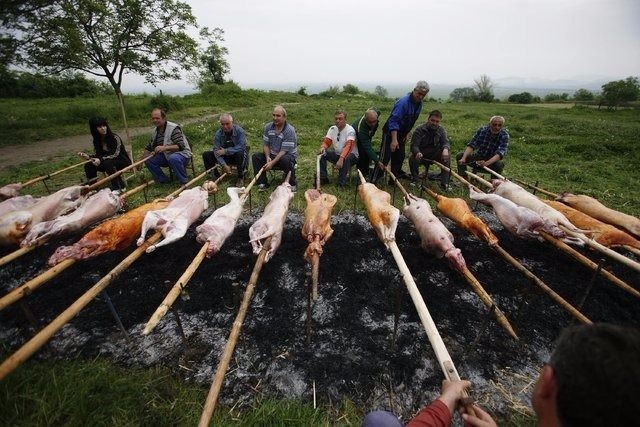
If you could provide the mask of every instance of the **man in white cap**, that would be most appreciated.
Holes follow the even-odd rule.
[[[402,166],[405,156],[405,144],[409,134],[420,114],[422,109],[423,100],[429,92],[430,88],[429,84],[424,80],[420,80],[416,84],[413,91],[398,99],[394,105],[389,117],[383,127],[383,132],[380,155],[381,162],[386,166],[391,160],[391,171],[398,178],[409,178],[411,177],[402,170]],[[372,177],[373,183],[377,182],[383,172],[378,168],[375,168]]]

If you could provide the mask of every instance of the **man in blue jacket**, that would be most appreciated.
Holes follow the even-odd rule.
[[[246,146],[246,134],[243,128],[233,123],[233,117],[227,113],[222,113],[219,118],[220,128],[215,132],[213,143],[213,150],[203,152],[202,154],[205,170],[209,170],[217,164],[221,165],[227,174],[231,173],[230,164],[236,165],[238,176],[236,186],[242,186],[245,171],[247,167],[248,161]],[[219,170],[214,170],[212,178],[220,176]]]
[[[405,156],[405,144],[408,136],[416,121],[421,113],[423,100],[429,92],[430,88],[429,84],[422,80],[417,82],[412,92],[409,93],[396,101],[389,117],[383,127],[383,131],[380,155],[381,162],[386,166],[391,160],[391,172],[398,178],[409,178],[411,177],[402,170],[402,166]],[[372,176],[372,180],[375,184],[382,174],[382,170],[375,168]]]

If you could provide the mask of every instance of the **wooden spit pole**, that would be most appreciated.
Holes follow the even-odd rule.
[[[271,237],[266,239],[258,256],[248,283],[237,315],[235,319],[228,339],[214,375],[212,384],[208,393],[198,426],[203,427],[209,426],[216,406],[217,401],[223,382],[227,370],[245,318],[260,272],[264,264],[265,260],[271,241]]]
[[[45,238],[37,241],[37,243],[33,245],[25,247],[22,247],[13,252],[6,255],[0,258],[0,267],[5,265],[26,254],[32,251],[36,248],[40,246],[49,241],[49,238]],[[128,191],[121,196],[125,198],[140,191],[144,188],[155,182],[151,180],[138,186]]]
[[[387,244],[391,251],[401,273],[403,280],[417,311],[422,324],[427,334],[427,337],[434,351],[439,364],[444,375],[447,380],[460,380],[460,377],[449,353],[444,343],[425,303],[395,241],[382,242]],[[467,392],[463,391],[463,403],[465,412],[471,414],[475,414]],[[367,183],[362,174],[358,169],[358,173],[362,184]]]
[[[314,250],[311,261],[311,271],[312,293],[312,298],[314,301],[318,299],[319,295],[319,271],[320,255]],[[321,192],[320,165],[320,160],[323,155],[318,155],[316,161],[316,189]],[[320,236],[316,235],[315,240],[317,243],[320,239]]]
[[[143,163],[149,158],[147,157],[139,160],[126,167],[119,170],[112,174],[108,175],[104,178],[88,186],[86,192],[95,190],[100,187],[104,184],[112,180],[117,177]]]
[[[67,268],[74,264],[77,260],[69,258],[49,269],[32,279],[17,287],[0,299],[0,311],[27,295],[31,294],[36,289],[55,277]],[[174,197],[201,178],[208,172],[206,171],[193,179],[183,186],[168,195],[167,197]],[[227,174],[223,174],[220,178],[223,178]]]
[[[549,191],[533,185],[525,182],[518,179],[513,180],[519,184],[523,185],[540,192],[541,193],[554,198],[555,199],[559,198],[560,196],[559,194],[555,193]]]
[[[142,335],[148,335],[166,314],[181,293],[187,285],[203,261],[210,244],[206,242],[184,272],[172,287],[162,302],[154,312],[142,331]],[[262,167],[242,193],[243,194],[240,199],[243,204],[246,200],[251,189],[264,169]],[[220,180],[224,178],[225,173],[215,181],[216,185]]]
[[[540,235],[547,241],[553,244],[557,248],[563,251],[587,267],[595,271],[599,271],[601,275],[622,289],[632,294],[637,297],[640,297],[640,292],[623,281],[605,269],[603,268],[598,269],[598,265],[582,254],[560,240],[544,232],[540,231]],[[492,185],[483,179],[467,171],[467,174],[477,179],[481,182],[490,187],[492,187]]]
[[[49,174],[34,178],[29,180],[24,183],[20,183],[22,186],[22,188],[44,180],[52,177],[74,168],[81,166],[89,162],[89,160],[87,160],[62,169],[51,173]]]
[[[3,379],[31,356],[39,349],[59,330],[74,317],[90,302],[96,297],[124,271],[136,260],[140,257],[149,246],[159,241],[162,236],[161,232],[157,232],[149,238],[92,287],[79,298],[69,307],[3,362],[0,366],[0,380]]]

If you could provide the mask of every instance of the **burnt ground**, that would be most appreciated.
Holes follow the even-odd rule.
[[[272,260],[263,267],[220,398],[222,404],[244,406],[259,393],[277,397],[297,397],[311,403],[314,383],[319,404],[333,403],[348,397],[365,410],[389,407],[406,418],[436,396],[443,376],[390,252],[379,242],[364,215],[347,213],[333,218],[334,235],[321,259],[320,297],[312,307],[312,322],[307,322],[308,267],[302,257],[306,245],[300,234],[303,216],[289,212],[282,245]],[[107,289],[129,335],[126,340],[117,327],[103,299],[94,301],[48,342],[33,359],[56,359],[105,357],[122,366],[168,366],[187,380],[209,386],[255,260],[248,243],[248,228],[260,213],[256,209],[244,217],[219,254],[203,263],[175,305],[187,339],[182,338],[174,315],[170,312],[148,337],[139,335],[147,320],[199,249],[192,227],[181,241],[140,258]],[[473,393],[483,404],[499,414],[515,404],[527,405],[536,371],[546,361],[559,331],[573,322],[572,317],[491,250],[444,218],[471,270],[502,309],[520,336],[519,342],[510,338],[492,318],[468,284],[445,264],[422,251],[412,225],[402,216],[396,236],[399,246],[461,376],[474,382]],[[506,232],[489,212],[480,208],[479,216],[488,221],[505,248],[566,299],[577,306],[593,279],[593,286],[581,310],[594,321],[640,325],[640,300],[601,278],[594,279],[591,271],[546,243],[517,240]],[[125,257],[132,249],[74,265],[28,297],[27,303],[42,328]],[[76,241],[76,237],[39,248],[22,259],[0,268],[0,282],[5,292],[41,271],[56,245]],[[17,304],[0,313],[0,339],[14,351],[35,332]],[[640,289],[640,276],[630,269],[605,262],[617,276]]]

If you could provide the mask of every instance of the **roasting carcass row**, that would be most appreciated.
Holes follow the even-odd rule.
[[[84,187],[80,186],[72,186],[60,190],[55,193],[37,200],[38,202],[23,210],[10,212],[0,217],[0,245],[18,245],[31,228],[36,224],[44,221],[48,221],[73,210],[84,200],[82,193]]]
[[[110,217],[123,207],[123,199],[109,189],[103,189],[88,198],[75,210],[70,214],[60,216],[52,220],[39,223],[34,225],[21,243],[22,247],[35,245],[42,241],[56,235],[69,234],[80,230],[99,221]]]
[[[22,184],[18,183],[12,183],[14,184],[9,184],[2,187],[0,187],[0,200],[5,199],[10,199],[19,195],[19,192],[22,188]]]
[[[477,192],[470,186],[470,198],[492,207],[498,219],[509,232],[521,238],[528,238],[541,240],[538,230],[545,228],[545,221],[535,212],[530,209],[517,205],[510,200],[496,194],[488,194]]]
[[[138,207],[127,212],[117,218],[110,219],[100,224],[86,234],[77,242],[73,245],[59,247],[49,259],[49,265],[53,266],[68,258],[72,258],[78,260],[86,259],[97,256],[108,251],[113,251],[122,250],[128,247],[140,233],[142,223],[147,212],[153,210],[161,209],[165,207],[170,203],[166,200],[156,200]]]
[[[516,204],[530,209],[537,213],[541,218],[547,222],[547,225],[555,228],[561,225],[572,231],[579,232],[583,231],[574,226],[566,217],[556,210],[546,204],[537,197],[523,188],[513,182],[500,179],[496,179],[492,181],[494,193],[512,201]],[[557,237],[564,237],[565,233],[558,229],[552,234]]]
[[[206,252],[208,258],[216,254],[221,248],[226,240],[233,232],[237,222],[242,212],[244,200],[239,197],[244,188],[230,187],[226,191],[230,198],[230,202],[216,210],[200,225],[196,229],[196,240],[202,244],[209,242],[209,246]]]
[[[604,222],[624,229],[636,236],[640,238],[640,219],[635,217],[612,209],[605,206],[597,200],[591,197],[584,195],[576,195],[569,193],[563,193],[558,200],[594,218]]]
[[[146,250],[147,253],[153,252],[157,248],[174,242],[183,237],[190,225],[197,220],[208,207],[208,192],[201,187],[186,190],[179,194],[179,196],[170,202],[166,208],[147,212],[142,225],[141,234],[137,242],[138,246],[143,245],[147,233],[151,228],[160,231],[165,238],[157,244],[149,246]]]
[[[388,242],[395,240],[395,233],[400,214],[399,210],[390,204],[391,198],[390,194],[377,188],[373,183],[363,183],[358,188],[358,193],[366,208],[369,220],[379,238],[385,245],[388,249]]]
[[[473,214],[465,200],[458,198],[450,198],[440,195],[436,196],[438,210],[449,219],[453,220],[456,224],[490,245],[494,245],[498,243],[498,239],[485,222]]]
[[[333,233],[330,222],[332,210],[337,201],[336,196],[329,194],[324,194],[315,189],[310,189],[305,192],[306,205],[305,214],[305,221],[302,230],[302,236],[310,243],[305,251],[304,258],[311,263],[314,253],[321,255],[323,251],[322,247],[329,240]]]
[[[444,256],[447,260],[452,268],[463,274],[466,268],[466,264],[460,250],[453,245],[453,236],[442,223],[433,213],[428,202],[425,200],[411,195],[407,200],[406,196],[403,211],[404,215],[412,221],[421,240],[423,249],[432,254],[439,259]]]
[[[289,204],[294,195],[288,182],[284,182],[275,189],[270,196],[269,202],[265,208],[263,215],[250,227],[249,232],[250,241],[254,254],[259,254],[263,247],[263,240],[271,237],[271,241],[267,249],[268,251],[265,258],[265,262],[269,261],[275,253],[281,243],[283,228],[288,210]]]
[[[599,243],[608,247],[615,247],[628,246],[640,249],[640,241],[629,234],[611,225],[598,220],[578,210],[564,204],[560,202],[548,200],[544,202],[564,214],[576,227],[586,230],[585,234]]]

